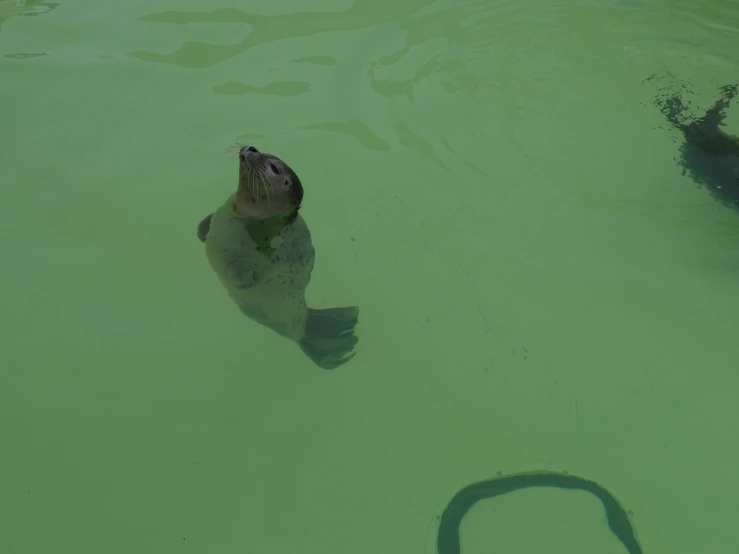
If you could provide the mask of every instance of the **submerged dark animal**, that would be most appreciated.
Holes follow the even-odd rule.
[[[655,102],[670,124],[682,133],[684,140],[680,145],[678,163],[682,166],[684,175],[688,175],[700,186],[707,188],[713,197],[722,203],[739,211],[739,137],[724,132],[720,127],[725,126],[726,111],[731,101],[738,93],[738,85],[722,86],[720,98],[700,118],[692,118],[686,115],[688,109],[677,92],[662,98],[658,98]]]

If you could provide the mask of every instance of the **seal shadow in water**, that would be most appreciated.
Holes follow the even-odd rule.
[[[734,84],[721,87],[719,99],[699,118],[687,116],[688,108],[678,92],[672,92],[657,98],[654,103],[665,116],[668,122],[681,133],[684,139],[680,146],[678,162],[683,167],[683,175],[689,175],[700,186],[705,187],[714,198],[726,206],[739,210],[739,137],[724,132],[721,127],[725,125],[726,111],[731,101],[738,93],[738,86]]]
[[[551,487],[570,490],[581,490],[592,494],[601,501],[604,508],[607,521],[610,530],[624,546],[628,554],[644,554],[629,516],[629,515],[611,493],[595,482],[565,473],[541,471],[497,477],[469,485],[455,495],[444,510],[439,520],[437,543],[437,554],[460,554],[460,527],[463,517],[478,501],[492,498],[518,490],[535,487]]]

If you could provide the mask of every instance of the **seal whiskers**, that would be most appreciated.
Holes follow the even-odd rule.
[[[268,207],[271,206],[271,198],[270,194],[269,187],[266,181],[266,172],[260,169],[258,172],[258,176],[264,188],[266,195],[267,199]]]
[[[269,205],[270,207],[272,203],[271,199],[270,190],[270,188],[265,181],[264,185],[267,192],[268,207]]]

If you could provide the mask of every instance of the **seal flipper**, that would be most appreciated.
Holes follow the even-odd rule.
[[[354,332],[358,319],[359,308],[355,306],[346,308],[334,308],[318,310],[308,308],[305,333],[299,344],[304,353],[308,356],[320,367],[324,369],[334,369],[347,362],[356,355],[352,351],[358,340]]]
[[[213,215],[212,213],[207,216],[200,222],[198,226],[197,235],[199,239],[202,243],[205,243],[208,232],[209,232],[211,221]]]

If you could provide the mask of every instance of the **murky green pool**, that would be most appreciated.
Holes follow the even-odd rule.
[[[676,158],[682,138],[653,103],[662,86],[678,92],[696,117],[713,105],[721,86],[739,82],[739,3],[733,1],[389,1],[121,2],[2,0],[0,4],[0,235],[2,258],[0,358],[0,552],[4,554],[435,554],[435,521],[455,493],[474,481],[531,470],[566,471],[601,483],[628,509],[645,554],[729,554],[736,551],[739,357],[739,212],[723,206],[682,172]],[[307,301],[317,307],[360,305],[359,345],[354,360],[332,373],[317,369],[295,345],[240,315],[207,265],[195,227],[235,189],[238,165],[227,149],[239,141],[279,155],[298,172],[306,190],[303,208],[317,254]],[[529,489],[477,504],[460,525],[462,554],[626,553],[609,529],[599,501],[583,492]],[[724,132],[739,135],[739,100],[726,111]]]

